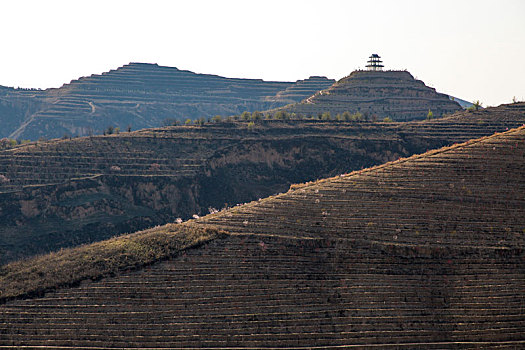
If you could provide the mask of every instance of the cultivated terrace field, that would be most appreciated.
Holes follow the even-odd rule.
[[[152,129],[115,135],[37,142],[0,151],[0,263],[76,245],[92,242],[174,221],[178,218],[186,220],[194,215],[204,215],[219,209],[286,191],[292,183],[300,183],[364,168],[429,150],[517,127],[525,123],[525,104],[518,103],[472,112],[462,112],[446,118],[420,122],[396,123],[353,121],[289,120],[260,120],[249,122],[236,121]]]
[[[287,192],[222,211],[178,225],[172,225],[3,266],[0,270],[0,347],[39,347],[69,349],[179,348],[184,347],[229,348],[327,348],[346,347],[388,349],[515,349],[525,347],[525,126],[367,169],[295,186]],[[173,249],[147,255],[142,248],[145,241],[156,251],[168,241]],[[108,258],[109,247],[115,247],[116,257]],[[84,265],[78,263],[78,255],[88,262]]]

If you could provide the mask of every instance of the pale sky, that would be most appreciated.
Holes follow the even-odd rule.
[[[511,102],[514,96],[519,100],[525,100],[525,0],[497,0],[409,1],[377,0],[373,1],[331,0],[199,1],[130,1],[95,0],[87,1],[41,1],[8,0],[0,2],[0,85],[40,88],[57,87],[79,77],[114,69],[131,61],[154,63],[197,72],[233,77],[260,78],[267,80],[292,81],[319,74],[338,80],[358,68],[363,68],[370,53],[381,54],[386,69],[405,69],[439,91],[467,100],[481,100],[485,106]]]

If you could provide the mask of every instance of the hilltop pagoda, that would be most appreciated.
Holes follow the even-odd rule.
[[[441,116],[461,110],[461,106],[456,102],[451,100],[448,95],[442,94],[427,86],[421,81],[415,79],[407,70],[383,70],[383,63],[379,54],[372,54],[369,59],[365,70],[355,70],[346,77],[339,80],[329,88],[314,95],[299,103],[280,108],[290,113],[313,116],[329,112],[333,115],[341,114],[345,112],[366,114],[375,118],[383,119],[388,117],[395,121],[421,120],[427,118],[429,107],[435,116]]]
[[[367,67],[369,71],[382,71],[383,65],[379,55],[377,54],[373,54],[369,57],[369,61],[366,62],[369,63],[365,66]]]

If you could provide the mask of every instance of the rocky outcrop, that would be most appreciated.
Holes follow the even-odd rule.
[[[320,77],[314,77],[294,83],[290,82],[269,82],[258,79],[236,79],[204,74],[199,74],[171,67],[165,67],[154,64],[131,63],[117,69],[98,75],[80,78],[57,89],[48,89],[44,91],[11,89],[3,95],[0,89],[0,120],[10,120],[0,126],[0,136],[21,139],[55,138],[67,135],[81,135],[100,134],[109,126],[118,127],[123,131],[130,127],[134,130],[161,126],[166,123],[188,119],[208,118],[218,115],[228,115],[239,114],[245,111],[264,110],[300,101],[319,90],[329,87],[334,81]],[[20,111],[13,113],[8,107],[20,99],[29,104],[41,103],[31,107],[19,104]],[[291,88],[293,92],[283,93]]]
[[[371,119],[382,119],[388,117],[396,121],[421,120],[426,118],[429,111],[432,111],[434,117],[440,117],[461,110],[461,106],[444,94],[438,93],[434,89],[427,86],[421,81],[415,79],[408,71],[354,71],[349,76],[342,79],[329,88],[321,91],[297,104],[280,109],[293,113],[300,114],[304,116],[316,116],[329,111],[334,116],[339,113],[348,112],[352,114],[358,112]]]

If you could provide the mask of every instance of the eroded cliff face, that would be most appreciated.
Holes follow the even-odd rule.
[[[0,264],[6,262],[67,247],[96,241],[127,232],[131,232],[174,220],[180,216],[188,218],[197,210],[195,185],[186,180],[175,180],[170,177],[144,178],[132,178],[108,176],[99,176],[93,179],[74,180],[51,186],[27,187],[20,191],[0,194]]]

